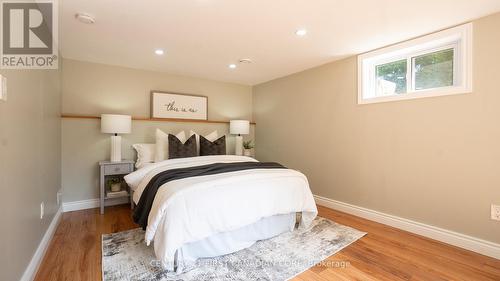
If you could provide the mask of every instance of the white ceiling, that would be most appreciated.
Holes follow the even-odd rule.
[[[63,57],[73,59],[159,71],[251,85],[257,84],[355,54],[364,52],[448,27],[500,11],[500,0],[188,0],[149,0],[145,1],[101,0],[60,0],[61,16],[61,48]],[[86,25],[74,19],[75,12],[85,12],[95,16],[96,24]],[[238,65],[238,69],[230,70],[227,65],[241,58],[251,58],[254,64]],[[307,28],[308,34],[301,38],[294,34],[297,28]],[[165,56],[154,55],[154,48],[165,48]]]

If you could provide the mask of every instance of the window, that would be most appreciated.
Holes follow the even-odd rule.
[[[472,24],[467,24],[450,29],[365,54],[358,56],[358,79],[359,83],[358,100],[359,104],[371,103],[445,95],[469,93],[472,91],[471,58],[471,42]]]

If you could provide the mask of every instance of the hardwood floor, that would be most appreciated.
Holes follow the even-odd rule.
[[[315,266],[293,279],[295,281],[362,280],[500,280],[500,260],[494,259],[377,223],[319,206],[319,215],[342,224],[347,225],[368,233],[369,234],[327,259],[330,263]],[[61,221],[35,279],[40,281],[57,280],[101,280],[101,234],[123,231],[137,227],[131,220],[129,205],[107,207],[104,215],[100,215],[98,209],[94,209],[64,213]]]

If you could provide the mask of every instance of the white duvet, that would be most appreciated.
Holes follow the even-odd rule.
[[[157,258],[167,270],[173,270],[173,263],[176,250],[186,243],[197,241],[218,233],[230,231],[252,224],[263,218],[280,214],[286,214],[294,212],[302,212],[302,219],[299,227],[307,227],[317,215],[317,209],[306,177],[298,171],[287,169],[257,169],[188,178],[168,182],[158,189],[148,220],[148,224],[145,235],[146,244],[154,240],[154,248]],[[203,165],[214,163],[224,163],[256,161],[252,158],[232,155],[222,155],[218,156],[205,156],[167,160],[149,165],[126,176],[125,180],[134,191],[133,199],[137,204],[145,187],[153,176],[165,170]]]

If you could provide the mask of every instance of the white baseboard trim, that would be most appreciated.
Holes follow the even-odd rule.
[[[20,280],[21,281],[31,281],[34,279],[48,247],[56,230],[60,220],[62,212],[62,208],[59,208],[55,214],[50,224],[38,246],[30,262],[24,272]]]
[[[81,210],[94,208],[98,208],[100,205],[100,200],[98,199],[89,199],[87,200],[76,201],[70,202],[63,202],[62,206],[63,212],[67,212]]]
[[[94,199],[90,199],[78,201],[68,202],[63,202],[62,207],[63,212],[66,212],[82,210],[86,209],[99,208],[100,206],[100,201],[99,197]],[[110,206],[114,205],[123,204],[130,202],[128,198],[124,197],[125,198],[118,198],[109,200],[106,202],[106,206]]]
[[[484,240],[474,237],[437,227],[384,213],[335,200],[320,196],[314,195],[315,200],[318,205],[341,211],[350,214],[387,225],[413,233],[449,244],[481,254],[495,258],[500,260],[500,244]]]

